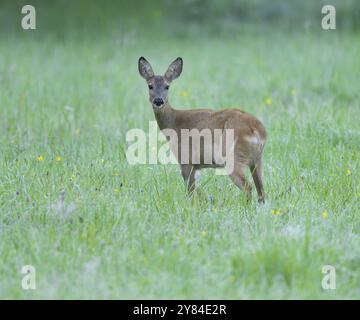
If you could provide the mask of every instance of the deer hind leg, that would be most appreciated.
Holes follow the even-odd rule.
[[[264,203],[265,201],[265,194],[263,184],[263,178],[262,169],[263,171],[262,164],[262,160],[261,157],[258,161],[253,164],[250,164],[250,168],[251,172],[256,188],[258,195],[258,202],[260,203]]]
[[[252,201],[251,200],[251,193],[252,189],[251,186],[247,180],[244,172],[245,166],[243,165],[235,165],[233,172],[230,175],[231,180],[235,183],[236,186],[240,188],[244,192],[248,202]]]
[[[191,196],[194,193],[196,184],[195,183],[195,177],[196,171],[197,171],[193,165],[181,165],[181,172],[185,183],[187,188],[188,194],[189,195]]]

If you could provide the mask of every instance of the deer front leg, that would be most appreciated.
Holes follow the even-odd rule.
[[[194,166],[192,165],[181,165],[181,172],[185,183],[187,187],[188,193],[190,196],[194,193],[195,189],[195,176],[196,170]]]

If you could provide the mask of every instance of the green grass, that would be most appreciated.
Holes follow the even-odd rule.
[[[360,143],[360,38],[359,33],[340,30],[332,32],[308,32],[300,28],[289,31],[280,28],[244,27],[214,35],[204,26],[177,33],[166,29],[160,16],[152,25],[114,29],[111,23],[93,36],[82,29],[70,31],[69,25],[61,36],[50,32],[11,32],[0,44],[0,298],[179,298],[220,299],[269,298],[360,299],[360,173],[359,147]],[[247,204],[242,194],[227,177],[215,176],[212,170],[204,171],[200,195],[189,201],[186,197],[179,169],[173,165],[128,165],[126,159],[126,131],[132,128],[143,128],[147,133],[149,120],[155,120],[148,100],[146,84],[137,72],[137,58],[144,55],[160,74],[177,55],[184,58],[184,72],[169,90],[172,106],[186,109],[204,107],[218,109],[237,106],[257,116],[266,126],[269,136],[264,158],[264,171],[267,202],[263,205]],[[21,267],[28,264],[36,268],[36,290],[26,291],[21,288]],[[337,268],[336,290],[322,290],[322,266],[329,264]],[[207,200],[211,194],[215,203]],[[59,200],[64,191],[64,201]]]

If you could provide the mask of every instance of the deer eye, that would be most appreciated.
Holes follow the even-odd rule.
[[[165,90],[168,90],[169,89],[169,85],[166,85],[165,88]]]
[[[154,86],[150,85],[147,87],[151,90],[154,88],[152,87]]]

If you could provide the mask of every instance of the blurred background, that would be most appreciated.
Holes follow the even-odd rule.
[[[170,33],[175,37],[182,37],[194,34],[232,34],[238,32],[246,25],[253,24],[264,27],[276,26],[277,28],[294,29],[299,31],[316,30],[320,28],[321,14],[321,7],[328,4],[335,5],[337,12],[337,25],[339,29],[357,30],[360,25],[360,3],[356,0],[286,0],[225,0],[221,1],[211,0],[185,0],[181,1],[161,0],[152,1],[148,0],[119,1],[107,0],[103,1],[81,0],[74,1],[62,0],[46,1],[42,0],[26,1],[19,1],[1,0],[0,22],[1,31],[5,36],[19,31],[19,13],[22,6],[30,3],[36,7],[37,11],[38,31],[42,33],[53,33],[59,36],[70,35],[69,31],[77,30],[89,35],[96,33],[107,31],[111,28],[113,34],[120,33],[126,30],[140,33],[151,28],[161,33]]]
[[[13,32],[19,31],[20,8],[26,4],[33,4],[38,11],[38,29],[42,32],[62,34],[74,28],[89,34],[93,31],[103,31],[110,26],[118,30],[128,27],[135,31],[147,30],[149,26],[153,28],[157,26],[165,32],[175,32],[175,36],[180,36],[187,32],[205,31],[204,27],[209,28],[208,32],[222,33],[237,29],[242,25],[254,23],[265,26],[273,26],[301,30],[318,29],[321,16],[321,6],[329,4],[335,6],[337,13],[337,24],[339,28],[344,29],[357,30],[360,25],[360,3],[356,0],[293,0],[289,1],[279,0],[222,0],[189,0],[177,1],[165,0],[147,1],[135,0],[131,1],[123,0],[107,0],[103,1],[81,0],[72,1],[66,0],[43,1],[45,0],[19,1],[2,0],[0,16],[1,26],[1,32],[7,35]]]

